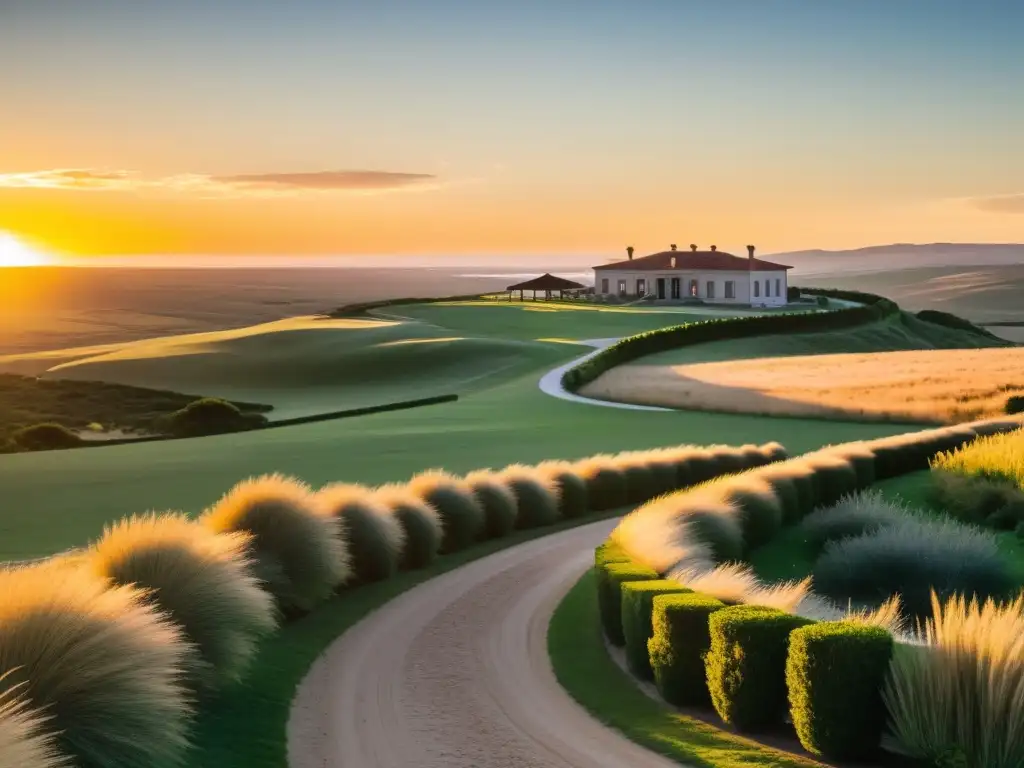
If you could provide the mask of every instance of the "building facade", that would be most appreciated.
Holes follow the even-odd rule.
[[[647,296],[657,300],[674,301],[700,301],[716,304],[735,304],[755,306],[781,306],[787,303],[787,272],[792,267],[754,258],[754,246],[748,246],[748,257],[744,258],[719,251],[715,246],[703,252],[692,246],[690,251],[664,251],[646,256],[594,267],[595,281],[595,294],[635,298]]]

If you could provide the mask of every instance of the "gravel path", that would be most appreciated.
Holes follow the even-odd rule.
[[[551,614],[562,597],[593,562],[593,548],[605,539],[617,521],[610,519],[541,538],[486,557],[424,583],[386,604],[336,640],[309,671],[293,702],[288,731],[289,768],[679,768],[677,764],[641,748],[591,718],[556,682],[547,654],[546,633]]]

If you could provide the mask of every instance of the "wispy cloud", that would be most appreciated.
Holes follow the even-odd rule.
[[[429,174],[363,170],[345,170],[312,172],[247,174],[224,176],[200,174],[183,174],[152,178],[128,170],[84,169],[53,169],[40,171],[0,174],[0,188],[81,191],[175,192],[205,197],[247,197],[290,196],[306,193],[339,193],[378,194],[387,192],[435,189],[441,185],[436,176]]]
[[[983,211],[998,213],[1011,213],[1024,214],[1024,193],[1011,194],[977,197],[968,199],[969,204],[973,207]]]

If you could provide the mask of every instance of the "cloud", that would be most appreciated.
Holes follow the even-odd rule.
[[[970,198],[969,201],[972,206],[980,210],[995,213],[1013,213],[1024,214],[1024,193],[1019,193],[1015,194],[1010,194]]]
[[[57,169],[29,172],[0,174],[0,189],[38,189],[84,191],[172,192],[207,197],[259,197],[292,196],[305,193],[329,193],[334,192],[374,194],[398,191],[437,189],[440,185],[438,178],[431,174],[360,170],[349,170],[289,173],[270,173],[215,176],[200,174],[182,174],[148,179],[132,170],[80,169]]]

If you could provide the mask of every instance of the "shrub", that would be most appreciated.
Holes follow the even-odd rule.
[[[855,492],[858,488],[858,480],[856,472],[851,462],[843,458],[820,451],[806,455],[802,458],[814,471],[813,475],[817,500],[818,505],[829,505],[834,503],[844,496]]]
[[[576,462],[573,466],[574,470],[586,484],[588,502],[593,511],[603,511],[620,508],[628,504],[626,480],[621,470],[610,456],[598,455]]]
[[[268,423],[266,417],[258,413],[243,413],[235,404],[216,398],[203,398],[190,403],[183,408],[158,420],[158,425],[161,430],[176,437],[188,437],[209,435],[241,431],[263,427]]]
[[[809,544],[818,551],[831,542],[863,535],[905,521],[915,515],[906,506],[890,501],[878,490],[869,490],[845,497],[830,507],[818,509],[802,521],[801,527]]]
[[[713,706],[723,721],[741,730],[755,730],[783,723],[787,706],[786,665],[790,631],[808,624],[810,620],[788,614],[776,609],[753,606],[733,606],[714,612],[709,618],[710,648],[706,661],[707,682]]]
[[[16,431],[10,441],[19,449],[29,451],[51,450],[72,448],[81,446],[84,442],[81,437],[62,425],[53,423],[45,423],[22,428]]]
[[[614,460],[621,472],[625,482],[627,503],[632,504],[642,503],[658,495],[658,481],[645,461],[634,454],[617,455]]]
[[[538,465],[537,469],[541,474],[549,479],[557,486],[558,492],[560,516],[566,519],[578,518],[585,515],[589,510],[586,482],[574,471],[572,466],[569,462],[559,461],[547,461]]]
[[[481,470],[466,475],[465,480],[484,514],[484,522],[483,539],[503,538],[515,529],[517,510],[516,497],[504,482],[492,470]]]
[[[769,541],[780,530],[782,523],[782,505],[771,484],[751,472],[730,478],[721,485],[722,499],[739,510],[739,521],[743,534],[745,549],[753,549]]]
[[[993,339],[1000,338],[988,330],[954,314],[936,310],[927,309],[916,312],[916,317],[926,322],[939,325],[958,330],[966,331]]]
[[[0,692],[0,764],[7,768],[70,768],[70,760],[60,753],[56,745],[56,738],[44,730],[48,718],[42,714],[29,708],[26,700],[18,694],[23,685],[15,688],[9,688]],[[1,685],[9,673],[0,676]]]
[[[897,646],[882,695],[890,717],[890,728],[901,754],[936,765],[950,754],[961,753],[965,765],[1008,768],[1024,764],[1024,646],[1024,597],[1000,606],[988,600],[983,604],[956,596],[943,605],[933,597],[933,617],[927,620],[920,634],[919,646]]]
[[[154,608],[143,603],[144,593],[130,587],[109,587],[105,581],[83,570],[40,565],[0,570],[0,667],[10,671],[4,683],[20,687],[28,708],[47,715],[40,731],[55,737],[59,750],[80,765],[121,767],[144,766],[167,768],[180,765],[188,748],[189,694],[180,681],[194,651],[178,628]]]
[[[652,624],[653,598],[660,594],[686,593],[692,591],[677,582],[664,580],[647,580],[622,583],[621,588],[621,613],[622,631],[625,643],[625,655],[630,670],[640,678],[650,680],[653,675],[650,665],[648,649],[648,642],[652,635]]]
[[[623,632],[621,609],[622,600],[621,593],[623,583],[635,581],[655,580],[659,575],[652,569],[629,562],[608,562],[597,569],[598,604],[601,622],[606,638],[614,645],[621,647],[626,643]]]
[[[442,470],[428,470],[413,477],[408,484],[409,490],[437,510],[443,525],[443,534],[440,552],[445,553],[455,552],[466,548],[478,540],[485,528],[484,512],[478,503],[467,483]]]
[[[1008,397],[1004,407],[1005,413],[1011,415],[1024,413],[1024,396],[1020,395],[1013,395]]]
[[[850,622],[822,622],[794,629],[789,637],[789,649],[786,664],[786,678],[791,718],[801,745],[811,753],[834,759],[859,759],[869,757],[877,751],[886,717],[881,695],[893,648],[892,636],[883,629]]]
[[[955,518],[973,524],[998,528],[1012,529],[1017,522],[1024,520],[1024,490],[1009,482],[962,474],[936,469],[931,474],[934,495],[939,505]]]
[[[876,473],[875,469],[876,459],[874,452],[864,442],[854,442],[824,448],[823,453],[830,455],[849,462],[853,468],[856,479],[856,489],[862,489],[870,486],[876,481]]]
[[[202,516],[201,522],[216,533],[244,532],[250,534],[256,574],[286,612],[307,611],[331,596],[335,588],[345,582],[350,575],[349,552],[335,519],[325,515],[309,487],[291,478],[275,474],[248,479],[236,485]]]
[[[276,629],[275,601],[251,573],[251,561],[248,549],[251,539],[248,533],[216,534],[182,514],[149,515],[126,519],[107,527],[90,552],[89,564],[97,575],[119,585],[133,585],[147,591],[146,601],[162,611],[198,650],[198,664],[188,683],[208,688],[240,680],[255,655],[259,640]]]
[[[708,620],[714,612],[724,607],[723,603],[715,598],[697,593],[657,595],[653,600],[652,635],[648,645],[650,664],[657,689],[668,703],[680,706],[706,704],[709,698],[703,658],[710,647]]]
[[[376,499],[390,510],[401,526],[404,534],[403,556],[398,567],[408,570],[423,568],[431,564],[435,559],[440,550],[444,529],[440,515],[433,506],[409,490],[404,484],[389,484],[375,489],[373,493]]]
[[[706,482],[722,475],[737,471],[742,469],[736,455],[731,455],[708,449],[700,449],[692,451],[686,462],[686,473],[689,478],[689,484],[694,485]]]
[[[780,443],[773,441],[760,446],[755,446],[754,449],[760,453],[766,461],[759,463],[766,464],[784,461],[789,458],[789,454],[786,448]]]
[[[828,308],[830,303],[828,297],[822,295],[816,296],[816,302],[820,308]]]
[[[1024,428],[1010,432],[979,438],[969,445],[954,451],[946,451],[936,454],[931,462],[932,468],[951,473],[1005,483],[1024,489]]]
[[[359,485],[336,483],[324,487],[317,494],[317,500],[324,513],[338,520],[340,534],[347,543],[351,559],[351,570],[356,583],[366,583],[390,578],[396,571],[402,558],[405,534],[402,526],[389,507],[379,500],[369,488]]]
[[[599,568],[605,564],[627,562],[631,562],[631,558],[620,545],[609,539],[604,542],[595,549],[595,567]]]
[[[514,494],[517,505],[516,528],[521,529],[529,529],[553,524],[559,520],[559,486],[550,476],[532,467],[521,465],[511,465],[500,472],[499,476]]]
[[[894,594],[900,594],[905,608],[911,615],[925,615],[930,607],[930,594],[933,589],[943,598],[957,592],[987,598],[1007,595],[1015,584],[1012,567],[999,550],[996,540],[992,534],[948,520],[906,519],[876,531],[829,544],[814,566],[813,577],[816,591],[835,600],[877,604]]]
[[[710,549],[715,563],[722,563],[742,559],[745,548],[744,536],[740,511],[731,503],[715,498],[710,494],[702,494],[698,496],[695,492],[695,498],[687,499],[685,510],[681,518],[684,528],[684,537],[702,543]]]
[[[811,511],[817,505],[817,495],[813,467],[797,458],[758,469],[756,475],[773,486],[782,504],[783,520],[786,524],[795,522]],[[787,483],[793,490],[786,490]]]
[[[691,527],[687,524],[690,515],[703,503],[719,503],[713,498],[691,492],[681,492],[655,499],[623,517],[611,535],[611,539],[620,546],[637,562],[650,567],[659,573],[665,573],[673,569],[686,566],[708,568],[713,567],[714,557],[710,546],[696,538]]]
[[[792,286],[787,286],[787,302],[793,302],[798,301],[801,297],[800,288]]]
[[[644,459],[652,475],[653,485],[653,493],[651,498],[678,490],[679,486],[679,475],[676,462],[673,458],[671,453],[665,450],[651,450],[643,454]]]

